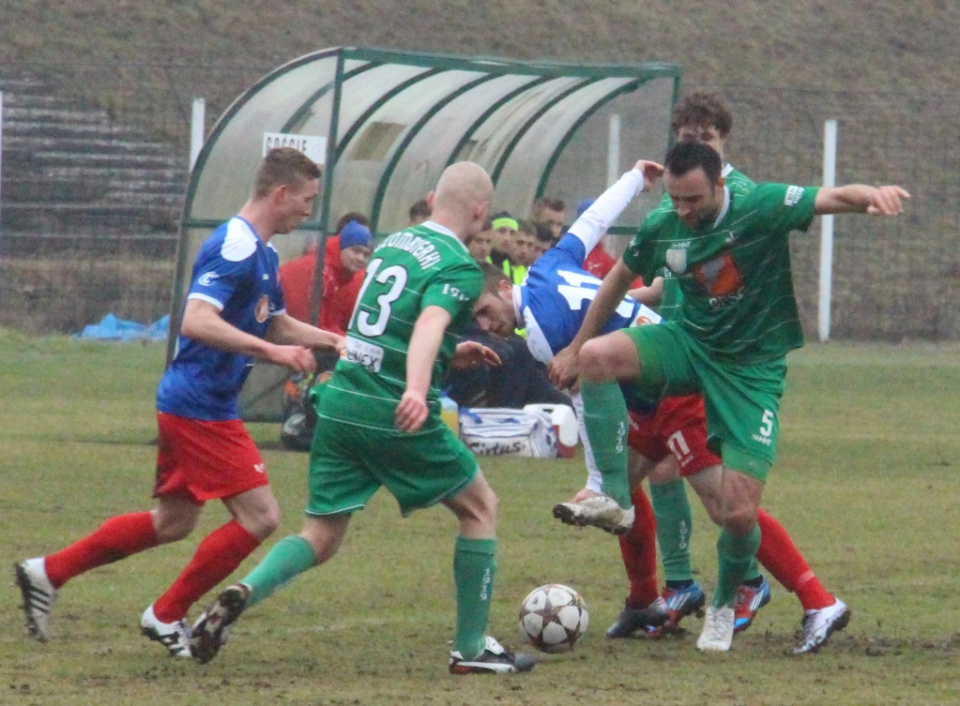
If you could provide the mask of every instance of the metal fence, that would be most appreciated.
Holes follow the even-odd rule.
[[[26,76],[44,85],[49,114],[93,112],[114,129],[114,137],[97,139],[160,145],[156,158],[174,171],[181,192],[160,200],[107,185],[93,194],[103,208],[92,215],[83,209],[85,194],[94,187],[64,165],[74,160],[49,140],[31,148],[24,133],[17,136],[7,115],[4,120],[3,191],[0,219],[0,325],[30,332],[73,332],[109,313],[147,323],[169,312],[179,202],[188,174],[191,102],[197,95],[206,98],[208,129],[233,99],[274,66],[225,66],[197,60],[122,67],[6,67],[0,70],[0,90],[4,90],[5,112],[23,110],[14,78]],[[960,340],[960,212],[960,149],[954,122],[960,95],[910,95],[852,90],[840,93],[737,86],[705,86],[723,94],[736,118],[727,156],[735,166],[755,180],[811,184],[822,181],[823,121],[836,118],[840,127],[836,182],[900,183],[914,195],[903,218],[891,220],[848,215],[836,217],[832,333],[834,339],[887,340]],[[795,284],[808,337],[816,335],[820,227],[816,221],[810,232],[792,238]],[[115,176],[127,186],[134,182],[146,193],[153,178],[117,166]],[[97,104],[90,104],[74,86],[108,81]],[[125,200],[152,204],[153,210],[144,218],[118,205]],[[34,169],[34,179],[9,192],[27,167]],[[42,183],[46,173],[58,175],[52,186]],[[70,202],[47,206],[56,194]],[[620,147],[629,156],[630,145]]]

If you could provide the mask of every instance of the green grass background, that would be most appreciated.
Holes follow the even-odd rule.
[[[531,675],[461,678],[447,674],[446,663],[454,618],[452,568],[454,518],[441,507],[402,520],[391,497],[383,493],[354,518],[340,554],[245,615],[218,659],[204,667],[171,659],[137,632],[139,617],[189,559],[200,537],[226,520],[222,506],[210,504],[194,537],[96,570],[71,582],[62,593],[52,619],[53,640],[45,645],[26,639],[13,582],[0,595],[0,704],[532,704],[954,704],[960,701],[960,610],[957,599],[960,478],[955,471],[960,452],[960,346],[831,344],[793,352],[783,410],[781,455],[771,475],[763,505],[785,524],[825,585],[852,606],[853,622],[817,656],[792,657],[801,610],[795,598],[775,584],[772,602],[726,655],[701,655],[693,647],[701,621],[688,618],[689,633],[677,639],[608,641],[602,633],[619,612],[627,588],[615,540],[598,530],[575,530],[553,521],[549,508],[582,485],[581,460],[484,459],[482,466],[501,499],[500,559],[490,632],[517,647],[516,613],[522,596],[541,583],[562,582],[581,590],[590,610],[591,628],[573,653],[546,656]],[[7,572],[14,562],[58,549],[114,514],[149,508],[155,452],[154,391],[164,362],[162,345],[89,343],[0,332],[0,545]],[[305,490],[306,455],[281,449],[276,425],[252,425],[285,515],[282,527],[265,545],[298,529]],[[716,532],[695,506],[694,566],[705,589],[714,586]],[[237,571],[239,578],[264,554],[264,546]]]

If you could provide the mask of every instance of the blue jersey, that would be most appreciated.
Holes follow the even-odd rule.
[[[261,338],[265,337],[272,316],[284,313],[285,308],[278,275],[279,258],[275,249],[261,240],[245,220],[235,217],[214,231],[201,247],[194,264],[191,284],[187,299],[200,299],[218,307],[223,320],[245,332]],[[199,420],[220,421],[239,418],[238,396],[253,363],[252,356],[219,350],[181,335],[178,339],[176,356],[160,382],[157,395],[157,409],[162,412]]]
[[[526,326],[528,347],[535,358],[546,364],[555,354],[569,345],[579,331],[591,301],[595,298],[603,281],[582,268],[588,252],[597,245],[608,228],[644,185],[643,175],[635,169],[624,175],[595,201],[576,221],[555,247],[540,256],[531,267],[523,284],[514,288],[514,302],[520,326]],[[630,297],[625,297],[604,325],[602,333],[607,333],[634,325],[660,322],[661,318],[656,312]],[[656,401],[643,399],[636,395],[631,386],[624,386],[625,397],[630,410],[651,414],[656,408]]]
[[[547,363],[552,356],[570,344],[580,328],[590,303],[595,298],[602,281],[581,267],[587,254],[584,242],[577,235],[567,232],[556,246],[543,254],[528,271],[526,281],[519,288],[519,308],[522,319],[521,324],[527,328],[528,344],[535,358]],[[659,316],[632,298],[626,297],[605,324],[603,333],[621,329],[636,323],[659,321]]]

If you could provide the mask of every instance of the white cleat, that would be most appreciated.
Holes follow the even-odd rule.
[[[48,641],[50,637],[49,626],[49,613],[57,598],[58,590],[53,587],[48,578],[45,569],[45,561],[43,557],[27,559],[14,567],[16,583],[22,594],[22,607],[24,611],[26,628],[30,636],[42,642]]]
[[[578,526],[594,526],[616,535],[624,534],[632,527],[634,519],[634,508],[623,508],[610,496],[603,494],[597,494],[578,502],[573,501],[557,504],[553,509],[553,516],[565,523]]]
[[[185,620],[181,620],[170,623],[161,622],[156,616],[152,604],[143,612],[140,623],[142,634],[152,640],[160,643],[167,649],[171,656],[187,658],[191,658],[190,641],[190,630]]]
[[[844,629],[850,620],[852,613],[845,603],[838,599],[833,605],[822,609],[806,611],[802,621],[803,638],[799,646],[794,649],[794,654],[800,654],[818,651],[828,640],[833,633]]]
[[[718,608],[711,606],[706,609],[706,614],[702,631],[697,642],[697,648],[702,651],[716,652],[729,651],[732,643],[735,619],[735,612],[732,607],[726,606]]]

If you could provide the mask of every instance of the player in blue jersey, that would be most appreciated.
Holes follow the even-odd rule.
[[[279,525],[279,507],[269,486],[262,458],[239,418],[238,396],[254,359],[266,360],[302,373],[315,369],[314,349],[343,349],[344,338],[288,317],[278,278],[278,254],[269,242],[274,235],[290,232],[310,215],[319,190],[320,168],[298,151],[284,148],[270,151],[257,171],[254,191],[237,216],[215,230],[199,249],[181,325],[176,355],[160,382],[157,397],[159,444],[153,510],[112,517],[91,534],[53,554],[27,560],[15,566],[16,581],[22,593],[27,631],[40,642],[49,639],[49,612],[63,584],[86,571],[159,545],[183,539],[193,530],[206,500],[220,499],[233,518],[203,539],[193,558],[168,590],[145,610],[141,618],[141,633],[165,646],[172,656],[190,657],[189,627],[185,619],[192,604],[226,577]]]
[[[495,273],[489,271],[485,288],[474,310],[474,317],[482,328],[505,336],[516,327],[526,328],[528,346],[535,358],[546,363],[571,340],[578,330],[584,314],[602,281],[582,268],[584,260],[619,214],[649,182],[648,171],[659,173],[659,164],[639,162],[584,212],[555,247],[549,250],[535,262],[522,285],[513,287],[507,282],[498,283]],[[574,398],[579,419],[587,431],[584,435],[588,456],[601,473],[601,492],[576,504],[563,503],[554,509],[558,517],[573,524],[592,524],[617,534],[627,531],[633,522],[627,471],[625,442],[628,423],[622,393],[617,385],[585,385]],[[643,321],[659,321],[658,315],[629,296],[621,302],[606,324],[606,330],[615,330]]]

